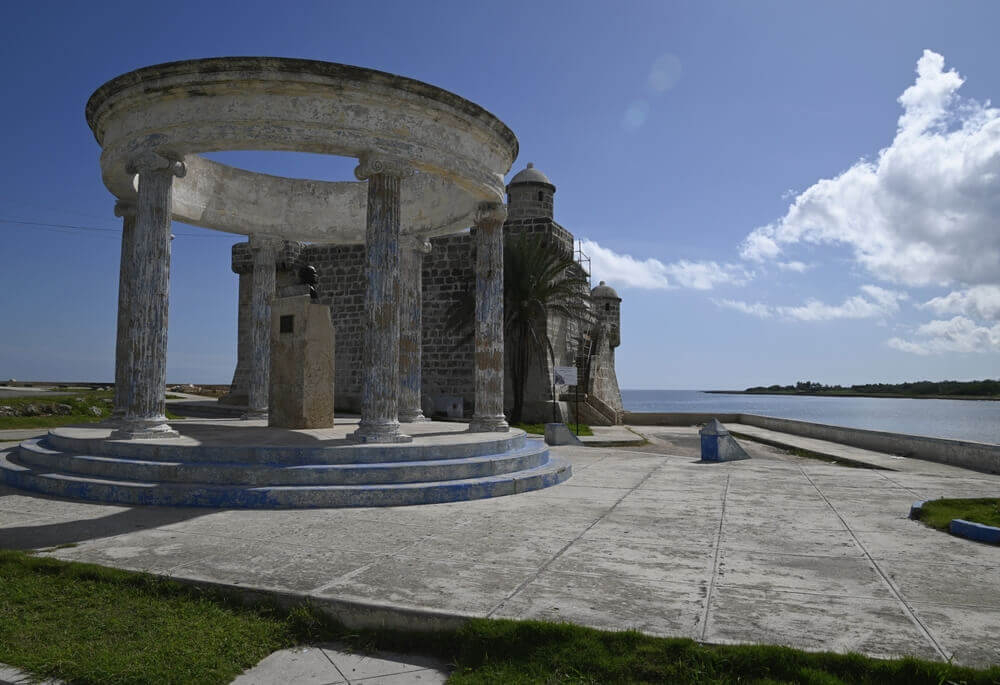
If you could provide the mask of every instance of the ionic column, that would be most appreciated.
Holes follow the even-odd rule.
[[[429,421],[422,413],[421,399],[422,353],[422,267],[424,255],[430,252],[431,246],[426,239],[409,236],[402,240],[400,258],[400,326],[399,349],[399,421],[406,423]]]
[[[182,177],[185,172],[184,164],[149,151],[130,162],[126,171],[138,175],[138,192],[134,233],[134,263],[131,268],[127,309],[129,316],[126,358],[130,360],[126,365],[124,412],[118,429],[111,434],[111,439],[135,439],[173,437],[178,435],[168,424],[165,415],[165,401],[172,187],[173,177]]]
[[[503,411],[504,386],[503,235],[503,224],[506,217],[506,209],[502,203],[481,203],[475,218],[476,272],[475,354],[475,412],[469,432],[501,432],[509,430]]]
[[[264,236],[252,235],[249,241],[253,264],[249,325],[249,364],[248,393],[248,411],[240,418],[247,419],[267,419],[269,398],[270,347],[271,303],[275,292],[276,272],[275,264],[282,241]]]
[[[123,219],[120,262],[115,363],[114,401],[111,419],[116,425],[125,415],[128,398],[131,358],[128,336],[130,321],[130,305],[129,294],[134,282],[136,259],[134,254],[135,242],[136,208],[133,204],[120,201],[114,207],[114,215]]]
[[[400,197],[401,178],[412,173],[409,166],[396,160],[365,155],[354,173],[359,180],[367,180],[366,257],[366,288],[365,325],[362,364],[362,415],[359,427],[351,436],[354,441],[368,443],[409,442],[411,437],[400,433],[398,420],[399,368],[399,311],[400,277],[399,268]]]

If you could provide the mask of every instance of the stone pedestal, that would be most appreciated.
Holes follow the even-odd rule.
[[[328,428],[334,426],[334,333],[328,306],[313,302],[308,295],[276,298],[271,306],[270,349],[270,372],[268,426],[295,429]]]
[[[732,437],[727,429],[716,419],[712,419],[699,431],[701,444],[701,457],[703,462],[719,462],[740,460],[751,458]]]

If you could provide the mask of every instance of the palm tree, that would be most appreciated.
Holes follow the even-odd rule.
[[[580,320],[589,320],[588,282],[585,274],[570,252],[561,249],[536,236],[523,235],[506,237],[504,249],[504,329],[505,345],[514,396],[510,419],[511,423],[521,423],[526,387],[532,363],[537,361],[540,370],[546,356],[554,363],[555,353],[548,331],[548,318],[553,315]],[[466,333],[461,342],[467,342],[473,336],[472,325],[475,309],[474,292],[469,291],[450,308],[446,325],[452,331]]]

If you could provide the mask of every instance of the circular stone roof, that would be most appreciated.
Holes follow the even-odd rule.
[[[278,177],[229,166],[206,158],[201,153],[228,150],[275,150],[400,160],[416,172],[402,183],[401,231],[427,237],[467,229],[481,202],[502,202],[505,187],[503,180],[518,152],[517,138],[501,121],[480,106],[443,89],[408,78],[359,67],[307,60],[263,57],[230,57],[175,62],[142,68],[113,79],[94,92],[85,109],[88,122],[102,150],[101,165],[104,184],[120,201],[134,201],[137,186],[129,162],[152,154],[185,163],[186,174],[173,180],[173,219],[190,224],[233,233],[260,234],[294,240],[350,243],[364,241],[367,181],[326,182]]]
[[[541,183],[555,187],[546,175],[534,166],[534,163],[529,162],[526,168],[515,175],[510,181],[510,185],[526,183]]]
[[[605,281],[600,281],[598,286],[592,289],[591,294],[592,297],[599,297],[621,299],[615,290],[611,286],[606,285]]]

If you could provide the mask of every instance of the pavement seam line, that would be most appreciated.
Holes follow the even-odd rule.
[[[911,488],[896,481],[883,474],[879,474],[884,476],[884,478],[897,487],[907,491],[911,495],[915,497],[919,497],[920,496],[916,491]]]
[[[666,465],[665,459],[661,464],[650,470],[637,484],[631,488],[575,537],[560,549],[533,574],[521,583],[486,614],[486,618],[490,618],[501,608],[535,580],[568,549],[577,542],[588,532],[609,514],[627,497],[639,488],[651,477]]]
[[[318,648],[325,658],[329,661],[341,678],[344,683],[349,683],[350,681],[348,677],[344,673],[329,654],[327,649],[320,646]],[[343,653],[338,648],[337,653]]]
[[[719,560],[721,549],[721,538],[724,522],[726,504],[731,478],[731,473],[727,475],[726,483],[722,498],[722,507],[719,524],[716,534],[715,547],[715,552],[713,564],[713,570],[709,582],[708,591],[706,595],[705,606],[702,616],[701,623],[700,639],[704,642],[707,632],[708,618],[710,610],[712,596],[718,571]]]
[[[803,469],[802,474],[820,494],[834,513],[840,520],[864,554],[871,567],[877,572],[904,610],[904,612],[913,624],[917,626],[938,653],[948,663],[951,658],[905,600],[900,591],[881,568],[835,506],[812,480]]]

